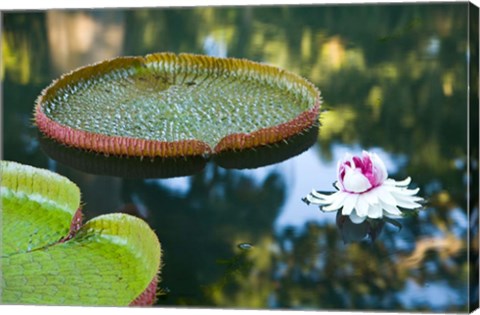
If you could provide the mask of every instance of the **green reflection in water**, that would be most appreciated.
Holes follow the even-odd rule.
[[[78,45],[57,46],[51,41],[61,33],[59,28],[51,27],[52,13],[5,13],[2,38],[4,62],[4,158],[47,168],[49,160],[38,147],[30,119],[36,96],[53,78],[78,66],[105,58],[106,46],[111,54],[138,55],[161,51],[222,54],[274,64],[310,79],[321,89],[328,112],[324,113],[317,145],[309,150],[318,150],[318,164],[332,160],[335,145],[382,148],[387,153],[403,158],[394,177],[403,178],[412,174],[431,206],[417,217],[403,220],[401,233],[386,228],[376,243],[344,245],[335,224],[310,223],[300,230],[286,229],[277,235],[271,226],[289,197],[289,182],[303,178],[274,167],[266,169],[268,174],[262,181],[254,180],[254,172],[221,170],[210,163],[202,173],[185,178],[186,186],[183,190],[172,186],[170,181],[149,182],[88,175],[58,164],[57,171],[68,176],[82,187],[88,217],[97,215],[93,210],[115,211],[119,207],[146,217],[165,247],[165,264],[162,283],[170,289],[158,302],[162,305],[178,305],[275,308],[356,309],[466,311],[468,268],[466,249],[466,208],[467,97],[466,88],[467,4],[437,4],[433,5],[395,5],[211,8],[56,12],[57,16],[75,16],[75,23],[64,22],[67,34],[89,33],[101,28],[106,35],[100,38],[80,37]],[[252,243],[253,249],[243,252],[236,246],[240,243]],[[218,261],[236,262],[235,268]]]

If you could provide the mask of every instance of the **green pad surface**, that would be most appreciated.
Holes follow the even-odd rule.
[[[71,239],[60,242],[69,232],[71,222],[80,202],[79,188],[67,179],[51,172],[12,162],[1,161],[1,193],[3,224],[1,266],[1,303],[14,304],[87,305],[128,305],[147,288],[149,284],[156,276],[160,266],[160,245],[155,234],[145,222],[135,217],[123,214],[111,214],[100,216],[89,221],[79,229]]]
[[[248,144],[238,141],[228,148],[239,149],[244,145],[251,146],[267,144],[286,138],[316,122],[316,114],[320,101],[319,93],[313,85],[295,74],[273,67],[249,61],[229,58],[217,58],[195,55],[162,53],[143,57],[119,58],[77,70],[63,77],[48,88],[39,99],[37,111],[37,124],[44,133],[67,144],[106,153],[133,155],[174,155],[158,149],[153,153],[143,151],[139,154],[138,149],[122,150],[123,146],[140,146],[127,138],[181,145],[186,141],[198,141],[205,145],[204,151],[212,151],[226,137],[238,134],[250,134],[263,129],[273,128],[292,122],[291,128],[278,128]],[[38,110],[50,120],[63,127],[69,127],[69,131],[53,132],[39,116]],[[105,143],[109,139],[98,138],[92,144],[91,133],[117,139],[114,144]],[[300,124],[295,119],[310,111],[316,112]],[[199,154],[198,150],[182,149],[179,154]],[[66,134],[72,130],[85,131],[86,135]]]

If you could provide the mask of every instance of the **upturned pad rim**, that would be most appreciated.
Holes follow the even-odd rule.
[[[229,150],[239,150],[272,144],[299,133],[317,123],[321,101],[320,92],[313,84],[296,74],[280,68],[244,59],[228,58],[220,58],[202,55],[184,53],[178,54],[162,52],[144,56],[118,57],[78,68],[53,81],[48,87],[43,90],[37,99],[34,111],[35,124],[43,134],[65,145],[107,155],[149,157],[177,157],[186,156],[209,155]],[[56,121],[48,116],[44,111],[44,104],[55,96],[57,92],[80,81],[105,75],[113,71],[132,68],[147,68],[155,63],[163,63],[179,67],[191,67],[198,71],[208,71],[213,73],[234,72],[240,76],[245,76],[259,80],[272,80],[276,84],[292,90],[296,87],[302,88],[304,93],[312,100],[313,106],[302,112],[294,118],[277,125],[261,128],[245,133],[232,133],[225,136],[213,147],[200,139],[188,139],[176,141],[153,140],[123,136],[113,136],[74,128]]]

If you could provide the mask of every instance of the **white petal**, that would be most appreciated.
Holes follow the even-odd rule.
[[[359,195],[357,194],[347,194],[347,195],[344,201],[344,205],[342,210],[342,214],[345,215],[350,215],[352,211],[355,206]]]
[[[306,196],[307,201],[312,204],[317,205],[323,205],[326,203],[323,200],[319,199],[314,196],[313,196],[310,194]]]
[[[393,190],[392,194],[396,200],[398,208],[399,207],[410,209],[413,209],[423,207],[417,202],[422,201],[423,201],[423,198],[416,196],[412,196],[399,194],[394,191]]]
[[[340,178],[340,174],[341,166],[343,163],[340,159],[337,163],[337,179],[336,183],[339,183],[343,180]]]
[[[370,206],[368,214],[368,217],[375,219],[380,218],[382,218],[383,210],[379,205],[375,206]]]
[[[401,211],[400,214],[393,214],[385,211],[384,210],[383,215],[390,218],[400,218],[402,217],[401,215]]]
[[[342,192],[336,192],[334,193],[329,195],[325,195],[317,193],[316,192],[315,197],[313,193],[307,196],[307,200],[314,204],[320,205],[323,206],[327,206],[331,204],[336,202],[340,194],[345,194]],[[322,197],[320,198],[316,198],[316,196]]]
[[[396,188],[391,190],[391,191],[397,194],[407,195],[411,196],[417,194],[419,190],[419,188],[413,189],[407,189],[403,188],[395,187]]]
[[[375,189],[373,189],[367,192],[362,194],[366,200],[370,205],[378,205],[379,203],[378,197],[377,194],[377,190]]]
[[[348,193],[339,192],[332,195],[336,197],[333,200],[330,204],[330,205],[323,206],[322,209],[324,211],[333,211],[337,210],[342,207],[343,207],[345,198],[348,196]]]
[[[369,211],[369,205],[367,201],[365,199],[363,194],[362,194],[358,197],[355,208],[357,214],[361,217],[365,217],[368,215]]]
[[[347,167],[345,169],[345,175],[343,181],[343,185],[345,189],[350,192],[360,193],[365,191],[372,187],[372,186],[368,179],[361,173],[360,169],[354,169]]]
[[[422,207],[421,205],[415,202],[406,200],[397,200],[397,206],[403,208],[410,209],[414,209]]]
[[[419,201],[423,201],[423,198],[422,198],[418,196],[402,194],[397,191],[392,191],[392,194],[397,201],[402,200],[415,202]]]
[[[403,213],[394,205],[388,204],[381,202],[381,208],[386,212],[393,215],[400,215]]]
[[[385,165],[381,159],[380,159],[376,153],[369,153],[373,164],[373,167],[377,169],[381,174],[382,182],[386,180],[388,176],[388,173],[386,169]]]
[[[394,197],[392,195],[384,186],[380,186],[376,189],[377,191],[377,195],[382,202],[382,203],[391,205],[396,206],[396,201]]]
[[[328,196],[317,192],[316,190],[313,190],[309,193],[313,196],[320,199],[324,199]]]
[[[387,178],[383,183],[382,185],[385,187],[395,187],[396,183],[396,181],[390,178]]]
[[[396,186],[408,186],[410,184],[411,180],[410,176],[409,178],[408,176],[407,178],[401,181],[394,181]]]
[[[334,203],[339,197],[345,197],[343,196],[349,193],[347,193],[342,191],[338,191],[334,193],[326,196],[324,199],[328,204]]]
[[[360,223],[364,222],[367,217],[365,216],[362,217],[357,215],[356,211],[352,211],[352,212],[349,216],[349,217],[352,222],[356,224],[360,224]]]

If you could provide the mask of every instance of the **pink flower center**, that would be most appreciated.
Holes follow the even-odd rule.
[[[344,160],[344,162],[340,164],[339,171],[339,181],[345,189],[344,182],[346,174],[346,168],[356,169],[356,172],[360,172],[368,181],[371,184],[367,191],[379,186],[383,183],[386,174],[384,170],[383,163],[378,158],[374,157],[373,161],[369,153],[364,152],[361,157],[355,156],[350,159]],[[376,165],[381,164],[383,165]]]

